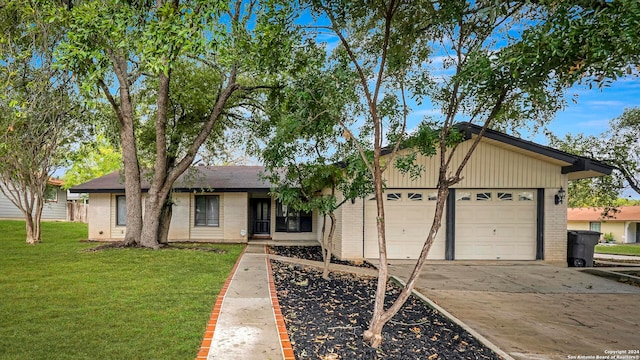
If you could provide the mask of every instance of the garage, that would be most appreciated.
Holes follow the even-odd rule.
[[[421,251],[431,225],[435,211],[436,199],[436,191],[419,189],[387,189],[384,196],[386,227],[387,250],[389,259],[417,259]],[[378,247],[376,221],[377,213],[375,197],[370,197],[366,200],[365,209],[365,224],[364,257],[369,258],[378,258]],[[431,248],[428,259],[445,259],[445,220],[443,216],[443,224]]]
[[[536,244],[537,224],[536,189],[483,189],[475,190],[455,189],[455,260],[536,260]]]

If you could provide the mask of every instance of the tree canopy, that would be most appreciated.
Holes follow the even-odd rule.
[[[563,138],[559,138],[550,133],[546,134],[552,146],[568,152],[600,160],[614,167],[614,171],[611,176],[577,180],[569,182],[568,193],[568,207],[597,207],[614,208],[625,191],[631,191],[640,196],[640,136],[640,108],[632,108],[624,111],[622,115],[610,121],[610,130],[598,135],[568,134]]]

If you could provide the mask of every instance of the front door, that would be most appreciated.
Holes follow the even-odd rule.
[[[640,243],[640,223],[636,223],[636,234],[635,232],[636,237],[635,241],[636,243]]]
[[[253,235],[270,235],[270,199],[254,199],[253,208]]]

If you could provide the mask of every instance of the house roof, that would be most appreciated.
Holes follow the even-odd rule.
[[[603,218],[604,208],[569,208],[567,212],[567,220],[570,221],[640,221],[640,206],[621,206],[617,207],[617,211],[610,211],[606,217]]]
[[[64,183],[64,181],[60,179],[49,178],[47,182],[49,185],[61,187]]]
[[[196,166],[179,177],[174,186],[174,191],[185,192],[196,190],[209,191],[268,191],[273,186],[259,175],[266,169],[262,166]],[[567,174],[570,180],[607,175],[611,173],[613,167],[596,160],[581,156],[575,155],[502,133],[491,129],[487,129],[482,140],[501,147],[559,165],[563,174]],[[114,172],[69,189],[73,193],[94,193],[103,192],[119,193],[124,191],[123,175],[118,172]],[[470,139],[478,135],[483,128],[465,121],[456,125],[466,138]],[[147,191],[150,185],[143,177],[142,190]],[[383,154],[389,153],[391,149],[384,149]]]
[[[600,161],[586,157],[572,154],[556,149],[519,138],[495,130],[487,129],[484,135],[484,139],[499,146],[509,148],[514,151],[527,154],[531,156],[544,158],[548,161],[550,160],[562,166],[562,173],[568,175],[568,179],[571,180],[607,175],[611,174],[613,167]],[[466,122],[457,124],[458,130],[464,134],[466,139],[470,139],[481,132],[482,127],[477,125]]]
[[[174,185],[174,191],[181,192],[189,192],[194,190],[211,191],[225,191],[229,192],[238,191],[267,191],[271,188],[271,184],[259,175],[266,169],[262,166],[195,166],[180,176]],[[124,178],[119,170],[71,188],[69,192],[76,193],[119,193],[124,192]],[[142,191],[147,191],[151,185],[143,177],[142,186]]]

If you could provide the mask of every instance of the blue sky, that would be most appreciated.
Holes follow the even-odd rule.
[[[595,88],[590,89],[586,86],[575,86],[566,94],[569,100],[572,94],[578,95],[576,103],[569,101],[567,107],[557,114],[556,118],[547,127],[558,136],[563,136],[568,133],[574,134],[579,133],[597,135],[609,129],[609,120],[621,115],[625,108],[640,106],[640,79],[629,77],[618,80],[608,87],[600,89]],[[546,145],[546,140],[542,134],[538,134],[527,139]]]

